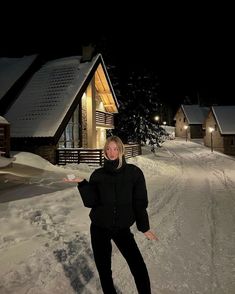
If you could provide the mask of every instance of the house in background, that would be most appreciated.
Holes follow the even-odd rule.
[[[209,111],[209,107],[202,107],[198,105],[181,105],[176,114],[174,118],[175,122],[175,136],[184,138],[189,139],[203,138],[204,134],[203,125],[205,119]]]
[[[10,156],[10,125],[9,123],[4,117],[0,116],[0,156],[4,156],[9,158]]]
[[[11,123],[11,140],[12,150],[21,150],[35,153],[54,163],[78,162],[78,157],[81,157],[81,152],[92,159],[94,155],[94,151],[103,147],[106,137],[106,130],[114,128],[114,114],[118,112],[118,103],[109,77],[102,57],[99,53],[89,61],[83,62],[81,56],[76,56],[58,59],[50,61],[45,64],[37,71],[33,75],[16,100],[6,113],[5,118]]]
[[[204,142],[205,146],[211,147],[213,151],[213,149],[224,153],[230,155],[235,155],[235,106],[213,106],[209,112],[206,118],[204,125],[206,131],[205,133]]]

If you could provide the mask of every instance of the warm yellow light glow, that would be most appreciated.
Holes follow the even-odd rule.
[[[209,127],[208,129],[211,134],[215,129],[213,127]]]
[[[187,130],[188,129],[188,125],[184,125],[184,129]]]
[[[166,121],[163,121],[163,125],[166,125]]]
[[[157,121],[159,121],[160,117],[158,115],[153,118]]]
[[[105,111],[105,108],[102,101],[100,101],[98,105],[97,110]]]
[[[86,93],[84,92],[82,97],[82,101],[85,102],[86,100]]]
[[[117,113],[118,111],[111,89],[110,89],[108,81],[103,68],[101,64],[100,64],[97,69],[95,75],[95,86],[98,93],[104,105],[105,111],[113,113]]]

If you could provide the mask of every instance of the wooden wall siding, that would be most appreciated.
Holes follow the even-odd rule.
[[[181,108],[180,108],[176,115],[175,132],[175,136],[178,137],[185,138],[186,136],[186,130],[184,128],[185,125],[188,125],[188,123],[184,114]],[[188,134],[188,138],[190,138],[190,126],[187,131]]]
[[[114,126],[114,119],[112,114],[107,113],[99,111],[96,110],[96,123],[97,125],[108,126],[113,128]]]
[[[103,165],[104,158],[103,153],[103,149],[81,149],[71,148],[67,148],[65,149],[57,149],[56,152],[56,163],[59,165],[63,165],[71,163],[86,163],[92,165]],[[128,158],[136,156],[141,155],[141,146],[138,144],[135,144],[131,145],[125,145],[125,157]]]
[[[117,107],[114,102],[112,93],[107,80],[106,75],[103,69],[101,64],[100,64],[97,69],[97,70],[95,74],[95,83],[97,91],[103,102],[105,109],[107,112],[116,113],[118,112]]]
[[[82,138],[81,146],[84,148],[88,147],[87,146],[87,111],[86,102],[86,98],[84,95],[82,98],[81,106],[82,118],[81,122],[82,128],[81,126],[82,132],[82,133],[81,140]]]
[[[231,135],[226,135],[228,136],[224,136],[224,152],[225,154],[235,156],[235,136]]]
[[[6,124],[0,124],[0,156],[10,157],[10,125]]]
[[[34,153],[35,153],[40,156],[47,160],[53,164],[56,164],[56,150],[57,150],[56,146],[52,145],[45,145],[35,148]]]

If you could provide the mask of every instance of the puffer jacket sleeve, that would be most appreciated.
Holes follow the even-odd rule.
[[[139,231],[144,232],[148,231],[150,228],[149,224],[149,220],[147,211],[148,201],[147,191],[146,184],[143,172],[137,166],[135,172],[136,173],[136,177],[134,185],[133,194],[133,207],[135,215],[137,228]]]
[[[79,182],[78,186],[77,186],[81,196],[83,203],[85,207],[91,208],[95,207],[99,205],[99,200],[98,191],[95,179],[95,175],[93,172],[92,175],[90,177],[89,183],[85,178],[80,184]]]

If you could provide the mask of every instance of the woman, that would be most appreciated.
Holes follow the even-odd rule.
[[[111,265],[111,257],[112,249],[111,240],[113,240],[126,260],[128,264],[135,281],[138,293],[147,294],[151,293],[150,282],[146,266],[132,234],[130,228],[135,222],[139,231],[143,232],[146,237],[151,240],[157,240],[156,235],[150,230],[148,216],[146,209],[148,204],[147,193],[144,175],[140,168],[132,164],[127,164],[124,155],[124,145],[119,137],[114,136],[108,138],[104,147],[104,166],[96,170],[91,174],[89,182],[84,179],[78,178],[66,181],[78,182],[78,188],[85,206],[91,208],[90,214],[91,222],[90,232],[91,234],[91,242],[96,265],[99,275],[103,292],[108,294],[117,293],[113,283]]]

